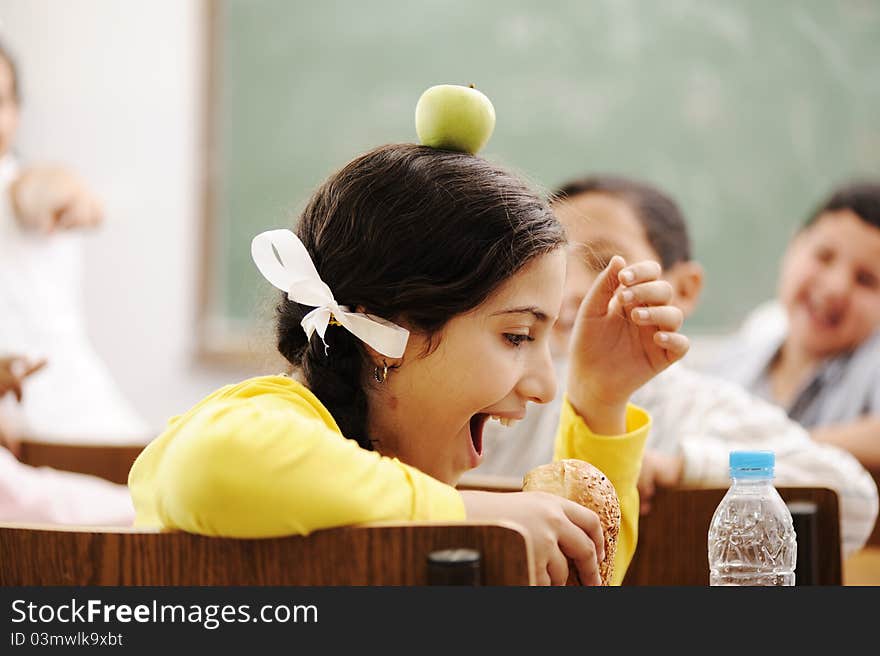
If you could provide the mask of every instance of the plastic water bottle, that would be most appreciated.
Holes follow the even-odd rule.
[[[759,451],[736,451],[730,453],[729,461],[732,484],[713,515],[708,534],[708,556],[710,568],[710,585],[769,586],[794,586],[797,547],[792,517],[788,508],[773,485],[775,458],[773,452]]]

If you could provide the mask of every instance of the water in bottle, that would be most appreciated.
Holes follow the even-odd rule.
[[[790,586],[795,584],[796,540],[791,513],[773,485],[775,458],[773,452],[757,451],[735,451],[729,455],[731,486],[713,515],[708,534],[708,551],[710,570],[710,585],[779,586]]]

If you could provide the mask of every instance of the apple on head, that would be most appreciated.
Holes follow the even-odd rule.
[[[422,144],[436,148],[466,152],[475,154],[485,146],[492,134],[495,124],[495,110],[489,98],[472,86],[467,86],[443,84],[430,87],[419,98],[415,113],[416,131]]]

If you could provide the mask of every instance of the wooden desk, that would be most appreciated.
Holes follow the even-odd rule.
[[[849,586],[880,586],[880,547],[874,546],[867,546],[850,556],[843,564],[843,584]]]
[[[46,466],[61,470],[87,474],[100,477],[119,484],[126,484],[129,471],[135,459],[143,449],[145,445],[101,445],[50,443],[27,440],[21,443],[20,461],[30,466]]]

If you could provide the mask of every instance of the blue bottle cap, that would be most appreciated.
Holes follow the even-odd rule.
[[[775,456],[773,452],[767,451],[732,451],[729,456],[730,477],[735,478],[772,478],[774,474]]]

